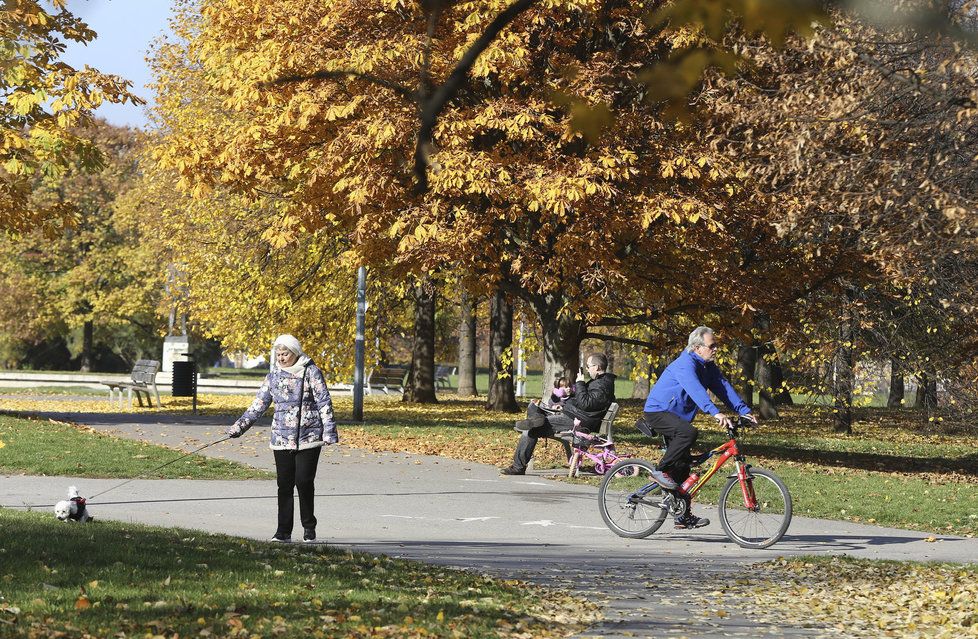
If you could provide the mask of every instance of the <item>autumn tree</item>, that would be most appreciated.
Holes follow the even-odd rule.
[[[10,287],[22,291],[16,297],[34,300],[26,309],[15,303],[0,310],[0,314],[10,315],[9,322],[21,324],[13,333],[30,342],[80,333],[77,349],[78,364],[82,371],[93,370],[97,342],[127,359],[137,358],[144,350],[153,348],[159,336],[155,312],[160,293],[153,285],[160,280],[154,273],[155,265],[142,250],[143,238],[115,214],[116,201],[138,177],[139,133],[96,120],[90,127],[69,132],[94,147],[103,159],[102,169],[94,173],[81,161],[68,166],[61,175],[39,179],[33,188],[32,201],[38,210],[71,209],[77,212],[77,222],[59,231],[43,226],[0,237],[0,249],[5,255],[6,268],[3,277]]]
[[[89,67],[77,70],[59,59],[65,48],[65,41],[84,43],[92,41],[97,36],[86,24],[68,11],[64,0],[6,0],[0,8],[0,172],[0,228],[22,230],[44,225],[58,226],[76,221],[79,212],[68,203],[48,200],[43,203],[31,197],[34,187],[42,180],[56,178],[71,170],[97,171],[104,163],[96,144],[79,132],[91,122],[92,111],[102,103],[142,102],[129,91],[130,83],[122,78],[101,73]]]
[[[470,286],[497,286],[513,298],[525,300],[541,319],[546,378],[574,370],[587,327],[653,323],[667,317],[716,307],[735,312],[745,295],[762,305],[775,275],[751,283],[739,273],[756,267],[743,259],[734,232],[751,232],[757,242],[773,240],[744,194],[742,167],[713,151],[708,138],[697,126],[664,122],[644,100],[635,73],[646,60],[667,56],[671,46],[690,34],[650,31],[641,22],[652,3],[585,3],[570,6],[545,4],[516,19],[476,60],[469,79],[439,119],[430,156],[435,165],[426,195],[412,197],[412,167],[403,161],[412,145],[416,109],[406,97],[420,83],[448,75],[467,46],[504,6],[501,2],[463,3],[432,14],[410,4],[278,2],[254,13],[245,5],[203,1],[177,18],[181,37],[159,60],[162,117],[168,133],[156,156],[191,189],[227,188],[248,198],[275,197],[279,207],[270,222],[283,230],[331,225],[347,234],[360,259],[422,274],[445,268],[467,275]],[[616,126],[587,137],[573,128],[574,119],[595,117],[588,104],[614,102],[620,114]],[[204,120],[185,115],[218,100],[226,118]],[[279,81],[317,69],[323,72],[305,81]],[[199,122],[214,124],[200,136]]]

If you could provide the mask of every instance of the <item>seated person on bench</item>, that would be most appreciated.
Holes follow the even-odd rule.
[[[535,403],[530,404],[527,410],[527,418],[517,425],[526,427],[518,443],[512,464],[500,470],[503,475],[524,475],[539,438],[552,437],[557,433],[575,429],[575,419],[581,421],[578,430],[598,431],[601,421],[611,404],[615,401],[614,388],[615,374],[607,373],[608,359],[603,353],[593,353],[587,356],[587,371],[592,379],[586,383],[580,379],[576,382],[575,395],[556,409],[545,410]]]

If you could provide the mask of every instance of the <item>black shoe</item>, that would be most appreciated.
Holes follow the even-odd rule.
[[[500,474],[505,475],[525,475],[525,470],[518,469],[514,466],[510,466],[505,468],[500,469]]]
[[[290,534],[285,534],[276,532],[271,538],[270,541],[274,542],[283,543],[290,543],[292,540]]]
[[[303,542],[309,543],[316,541],[316,536],[315,529],[311,528],[305,528],[303,535]]]
[[[689,514],[682,518],[677,518],[675,524],[675,529],[693,529],[707,526],[711,522],[706,518],[700,518]]]

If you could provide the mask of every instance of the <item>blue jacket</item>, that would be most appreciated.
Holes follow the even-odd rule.
[[[699,409],[713,416],[720,412],[707,393],[707,388],[738,413],[744,416],[752,411],[741,398],[723,375],[715,363],[706,361],[694,353],[686,350],[668,365],[650,392],[644,407],[644,412],[671,412],[687,421],[692,421]]]

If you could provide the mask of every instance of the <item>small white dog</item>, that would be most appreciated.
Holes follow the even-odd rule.
[[[55,513],[58,519],[64,521],[76,521],[80,523],[85,523],[93,520],[93,517],[88,513],[86,505],[86,499],[80,496],[76,486],[71,486],[68,490],[69,500],[63,500],[58,502],[55,506]]]

